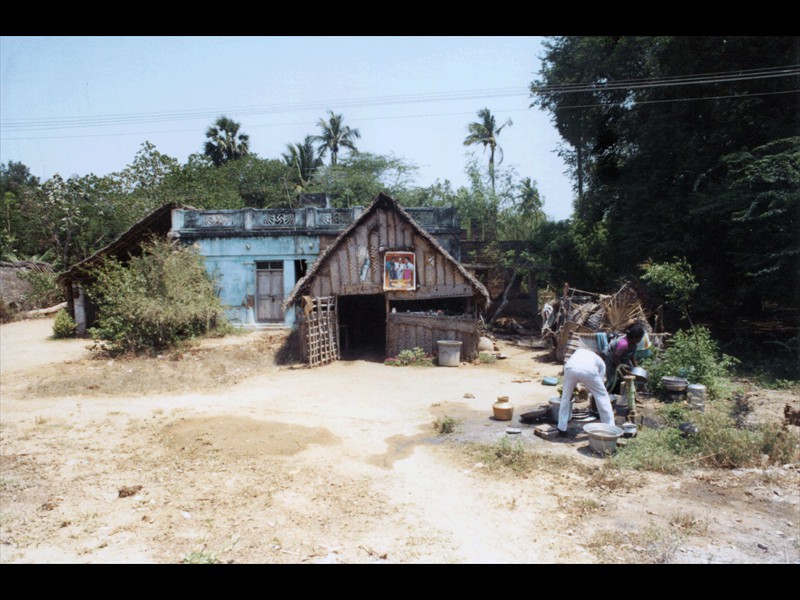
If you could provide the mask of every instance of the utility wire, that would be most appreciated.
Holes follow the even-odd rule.
[[[164,111],[160,112],[100,115],[85,117],[35,118],[0,121],[0,128],[9,131],[37,131],[53,129],[100,127],[116,125],[127,125],[213,118],[221,114],[236,116],[252,116],[311,110],[327,110],[331,105],[346,108],[379,106],[521,96],[528,96],[529,92],[514,88],[495,88],[478,90],[381,96],[333,102],[297,102],[222,109]],[[645,79],[623,80],[595,83],[581,83],[552,86],[531,87],[531,93],[538,94],[592,92],[625,89],[642,89],[669,86],[690,85],[747,81],[800,75],[800,65],[694,75]]]
[[[711,74],[704,74],[646,79],[614,80],[584,83],[578,83],[547,86],[532,86],[531,91],[535,94],[554,94],[588,92],[594,92],[612,90],[623,90],[642,89],[671,86],[686,85],[711,84],[792,76],[800,76],[800,65],[791,65],[783,67],[776,67]]]
[[[626,101],[611,103],[602,103],[555,107],[556,110],[565,110],[581,108],[605,107],[611,104],[630,104],[631,109],[641,105],[658,104],[676,102],[685,102],[703,100],[730,99],[731,98],[746,99],[758,96],[766,96],[783,94],[800,93],[800,89],[793,90],[744,94],[723,95],[713,96],[695,97],[645,101]]]

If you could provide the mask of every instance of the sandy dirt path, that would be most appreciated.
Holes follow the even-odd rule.
[[[78,339],[56,340],[47,340],[53,334],[53,318],[40,318],[30,320],[14,322],[0,326],[0,372],[4,373],[22,369],[26,370],[56,362],[85,358],[89,356],[88,346],[91,341]]]

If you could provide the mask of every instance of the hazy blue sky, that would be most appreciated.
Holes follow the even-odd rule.
[[[222,113],[240,122],[250,138],[251,150],[264,158],[279,158],[288,143],[301,142],[305,135],[319,133],[315,123],[331,109],[344,115],[345,123],[361,131],[360,150],[398,156],[419,166],[418,185],[449,179],[455,186],[466,184],[464,167],[471,152],[486,160],[482,150],[463,147],[468,125],[487,106],[501,123],[510,117],[515,122],[498,136],[506,162],[537,182],[548,215],[558,220],[570,216],[572,193],[562,160],[554,153],[560,140],[547,114],[530,107],[529,86],[540,70],[541,37],[242,37],[4,37],[0,39],[0,162],[21,161],[38,177],[108,174],[128,165],[143,142],[150,141],[160,150],[184,163],[189,154],[202,151],[205,128]]]

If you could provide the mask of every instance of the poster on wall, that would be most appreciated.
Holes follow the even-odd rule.
[[[390,251],[385,253],[384,266],[384,290],[416,290],[415,256],[414,252],[394,251]]]

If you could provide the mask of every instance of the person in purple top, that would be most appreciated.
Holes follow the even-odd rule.
[[[644,330],[639,324],[635,324],[629,328],[624,336],[611,341],[606,349],[601,353],[606,366],[606,388],[610,391],[616,388],[618,383],[617,370],[621,365],[625,371],[637,366],[635,358],[637,346],[644,336]]]

